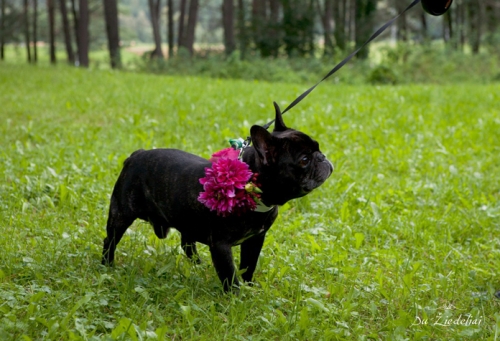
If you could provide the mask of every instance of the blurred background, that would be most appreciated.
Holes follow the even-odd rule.
[[[271,81],[314,82],[369,37],[377,28],[403,10],[411,1],[389,0],[0,0],[0,58],[7,63],[62,63],[78,66],[98,68],[121,68],[126,70],[173,74],[200,75],[222,78],[257,79]],[[334,82],[392,84],[414,82],[440,83],[462,81],[494,82],[500,80],[500,2],[496,0],[456,0],[445,15],[438,17],[428,16],[419,5],[406,13],[378,39],[359,53],[357,60],[335,78]]]

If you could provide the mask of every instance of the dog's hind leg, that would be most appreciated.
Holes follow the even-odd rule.
[[[135,217],[126,216],[118,209],[116,203],[112,200],[110,207],[106,231],[107,229],[107,235],[104,241],[102,259],[102,265],[113,265],[116,246],[122,238],[125,232],[135,219]]]
[[[152,225],[154,229],[155,234],[159,239],[163,239],[166,238],[170,230],[170,229],[169,225],[167,221],[163,219],[149,219],[149,220]]]

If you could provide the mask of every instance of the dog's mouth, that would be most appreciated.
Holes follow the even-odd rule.
[[[302,187],[301,190],[302,193],[300,194],[306,195],[313,191],[315,189],[319,187],[323,184],[324,181],[320,182],[316,182],[307,184]]]
[[[314,188],[303,187],[302,189],[301,187],[301,196],[304,196],[310,193]]]
[[[326,159],[320,163],[320,167],[317,168],[316,174],[311,178],[306,181],[301,188],[303,195],[309,194],[311,192],[315,189],[321,186],[329,177],[333,171],[333,164],[328,160]]]
[[[326,178],[319,180],[311,180],[304,184],[301,189],[303,194],[305,195],[310,193],[311,192],[315,189],[319,187],[325,182]]]

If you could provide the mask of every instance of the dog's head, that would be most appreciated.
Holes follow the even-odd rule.
[[[250,133],[253,146],[256,152],[255,163],[256,170],[259,174],[259,180],[263,192],[262,199],[266,205],[281,205],[292,199],[304,196],[325,182],[333,170],[333,166],[320,151],[318,142],[302,132],[286,127],[279,107],[275,102],[276,115],[273,132],[269,133],[265,128],[255,125],[251,127]]]

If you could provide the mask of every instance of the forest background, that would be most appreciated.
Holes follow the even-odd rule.
[[[361,45],[375,29],[404,9],[409,3],[393,0],[137,0],[0,0],[0,56],[2,60],[57,63],[63,62],[78,66],[102,68],[116,68],[172,74],[205,75],[220,78],[258,79],[272,81],[314,82],[357,46]],[[354,84],[366,82],[374,83],[443,82],[471,81],[490,82],[500,80],[500,2],[492,0],[455,0],[450,10],[440,18],[428,15],[418,6],[401,17],[378,41],[360,52],[357,60],[332,81]]]

